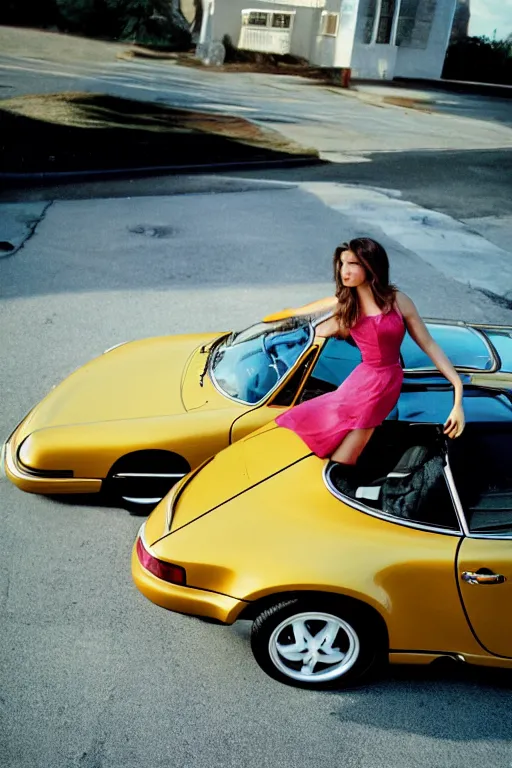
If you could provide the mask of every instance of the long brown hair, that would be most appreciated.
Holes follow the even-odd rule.
[[[352,328],[360,317],[361,311],[356,288],[351,288],[343,285],[340,268],[341,260],[341,254],[346,251],[352,251],[365,270],[367,280],[370,285],[376,304],[383,313],[389,312],[393,307],[397,288],[389,282],[389,262],[387,254],[383,246],[371,238],[362,237],[354,239],[337,247],[334,253],[333,260],[334,277],[337,297],[340,305],[339,318],[342,325],[347,328]]]

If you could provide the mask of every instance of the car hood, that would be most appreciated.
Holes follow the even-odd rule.
[[[164,518],[171,519],[171,533],[209,511],[214,509],[310,455],[311,451],[296,434],[272,422],[221,451],[187,482],[181,491],[171,514],[167,508],[169,502],[165,499],[153,514],[155,523],[148,521],[149,538],[155,540],[170,533],[163,524]]]
[[[58,426],[175,415],[187,412],[181,396],[182,381],[189,359],[197,348],[215,338],[217,334],[157,337],[131,342],[116,347],[78,369],[53,389],[33,410],[22,425],[18,434],[18,440],[37,430]]]

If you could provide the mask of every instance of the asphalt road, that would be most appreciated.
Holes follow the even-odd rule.
[[[24,494],[0,479],[0,766],[8,768],[135,768],[270,767],[309,768],[318,764],[351,768],[508,768],[512,763],[510,732],[511,673],[463,668],[391,668],[383,679],[365,688],[330,694],[295,690],[268,679],[251,658],[246,623],[225,628],[163,611],[143,598],[132,585],[129,569],[130,549],[141,521],[124,511],[90,502],[73,504]],[[508,149],[474,148],[413,152],[359,155],[351,161],[285,172],[265,172],[265,178],[321,185],[269,184],[225,177],[158,178],[4,191],[2,200],[21,201],[21,208],[2,206],[0,215],[22,228],[37,222],[21,250],[0,260],[0,347],[0,437],[2,441],[33,404],[74,368],[117,342],[152,335],[245,327],[271,310],[316,298],[329,292],[332,245],[363,230],[383,240],[391,255],[394,280],[415,299],[423,315],[512,323],[512,311],[460,279],[460,263],[452,275],[440,245],[447,230],[453,238],[457,222],[444,220],[433,249],[421,255],[403,243],[410,212],[406,200],[460,218],[505,218],[510,213],[504,169],[510,166]],[[196,72],[163,81],[155,82],[155,71],[129,64],[133,68],[100,76],[117,79],[114,87],[182,96],[183,103],[223,104],[236,95],[235,108],[251,100],[242,79],[229,94],[208,78],[200,92]],[[5,75],[12,90],[55,88],[55,60],[47,67],[24,51],[30,73]],[[337,182],[397,189],[403,196],[376,204],[371,190],[334,187]],[[404,124],[402,110],[361,104],[390,116],[388,125]],[[68,62],[61,59],[62,82],[82,88]],[[290,113],[284,102],[260,109],[273,119]],[[105,65],[79,62],[84,80]],[[359,102],[334,95],[336,103],[356,110]],[[415,136],[421,136],[422,119],[414,116]],[[388,211],[400,225],[387,231]],[[486,258],[499,257],[482,243]],[[477,259],[465,268],[476,271]]]
[[[225,628],[167,612],[149,603],[132,585],[129,569],[130,549],[141,521],[122,510],[89,504],[69,503],[23,494],[3,479],[0,484],[0,707],[1,723],[0,765],[12,768],[59,766],[131,768],[226,766],[309,768],[319,763],[357,768],[462,768],[507,767],[512,760],[509,725],[511,674],[465,669],[393,669],[371,686],[339,693],[312,693],[283,686],[265,677],[251,657],[246,623]],[[0,435],[4,439],[24,413],[67,373],[108,346],[127,339],[157,334],[244,327],[270,310],[320,296],[329,290],[331,247],[341,232],[348,238],[361,226],[304,189],[245,184],[246,190],[193,194],[114,198],[53,202],[21,251],[0,261],[2,349]],[[480,318],[512,323],[512,314],[387,239],[393,262],[393,276],[428,315]]]

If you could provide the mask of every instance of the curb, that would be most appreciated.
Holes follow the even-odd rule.
[[[321,159],[316,155],[298,155],[292,158],[286,158],[271,160],[242,161],[199,164],[156,166],[128,168],[100,169],[52,172],[18,173],[0,172],[0,181],[22,182],[29,181],[41,181],[85,179],[96,179],[100,180],[126,176],[137,176],[167,174],[175,174],[230,170],[250,170],[254,168],[284,168],[326,164],[327,161]]]
[[[420,79],[398,77],[389,82],[399,87],[407,87],[439,90],[496,97],[507,99],[512,99],[512,85],[485,83],[470,81],[444,80],[445,79]],[[370,81],[374,84],[378,82],[382,84],[382,81]],[[361,84],[365,81],[360,80]],[[357,85],[357,81],[353,84]]]

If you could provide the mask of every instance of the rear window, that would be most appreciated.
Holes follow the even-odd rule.
[[[495,348],[501,361],[501,370],[505,372],[512,372],[512,331],[500,330],[486,330],[485,332],[488,337]]]
[[[427,323],[428,329],[434,339],[445,352],[454,366],[474,369],[480,371],[492,370],[493,364],[492,354],[484,337],[472,328],[434,323]],[[405,370],[435,370],[435,367],[430,359],[417,345],[410,336],[406,333],[401,349]]]

